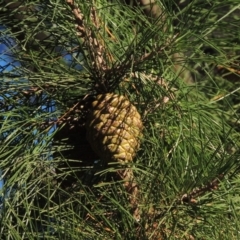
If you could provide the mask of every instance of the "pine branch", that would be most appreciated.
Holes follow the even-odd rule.
[[[220,183],[224,178],[224,174],[222,174],[204,186],[195,189],[188,194],[182,194],[184,195],[180,198],[182,199],[177,202],[182,203],[193,203],[193,204],[197,203],[196,197],[197,198],[201,196],[202,196],[208,192],[217,191]]]

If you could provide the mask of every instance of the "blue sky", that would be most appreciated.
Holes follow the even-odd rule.
[[[14,67],[8,64],[11,62],[12,62],[13,58],[12,60],[10,56],[9,58],[8,52],[9,50],[5,44],[3,42],[1,37],[0,40],[0,72],[8,70],[6,71],[8,71],[12,69]],[[2,188],[3,181],[1,179],[0,182],[0,188]],[[5,28],[1,27],[0,26],[0,31],[1,31]],[[2,97],[1,96],[0,94],[0,101]],[[6,66],[9,65],[8,67]]]
[[[7,49],[5,45],[0,42],[0,67],[1,71],[3,66],[4,67],[7,63],[9,60],[6,56],[3,55],[4,51]],[[4,182],[0,181],[0,188],[2,187],[2,183]],[[1,96],[0,94],[0,98],[1,100]]]
[[[0,69],[1,69],[0,71],[5,70],[5,67],[13,60],[7,55],[8,53],[8,49],[6,45],[1,42],[1,38],[0,41]],[[10,65],[6,70],[11,70],[11,69]]]
[[[6,29],[2,26],[0,26],[0,32],[2,32],[2,34],[0,36],[0,72],[4,70],[6,71],[6,70],[8,71],[12,69],[13,69],[14,66],[18,66],[20,64],[15,61],[14,63],[14,60],[11,56],[10,58],[11,53],[9,49],[8,48],[5,43],[14,44],[14,41],[10,38],[5,36],[3,32]]]
[[[5,71],[10,71],[14,69],[14,67],[19,66],[20,66],[20,63],[16,61],[13,60],[15,59],[11,57],[11,53],[7,46],[3,43],[6,43],[6,39],[3,38],[7,36],[1,36],[0,39],[0,72]],[[70,67],[74,67],[75,69],[80,70],[82,69],[81,65],[75,61],[74,60],[74,53],[72,54],[67,54],[67,52],[62,51],[62,53],[66,62]],[[0,179],[0,187],[1,189],[3,183]],[[5,28],[0,26],[0,31],[5,30],[3,29]],[[10,37],[9,39],[8,37],[7,41],[11,41]],[[51,132],[55,129],[53,127],[50,132]],[[74,64],[73,65],[73,60],[76,63]],[[9,43],[14,43],[13,41]],[[0,98],[1,100],[1,96],[0,94]],[[45,107],[47,106],[42,106]]]

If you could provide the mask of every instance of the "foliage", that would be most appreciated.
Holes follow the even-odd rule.
[[[1,33],[1,43],[7,48],[1,53],[0,116],[0,166],[3,181],[0,227],[1,239],[239,239],[239,234],[239,110],[239,31],[240,6],[237,0],[215,1],[161,1],[162,12],[156,20],[143,13],[141,6],[130,6],[117,0],[81,1],[30,1],[4,1],[0,9],[0,19],[4,26]],[[144,122],[144,135],[140,149],[134,161],[127,166],[119,166],[115,163],[104,166],[86,141],[85,123],[89,105],[96,93],[114,92],[127,96],[140,112]],[[130,169],[134,174],[134,183],[138,191],[134,196],[118,174],[121,167]],[[191,81],[186,81],[186,74],[191,74]]]

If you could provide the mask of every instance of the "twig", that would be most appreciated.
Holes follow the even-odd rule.
[[[117,174],[118,174],[120,178],[124,181],[124,186],[127,192],[130,196],[129,201],[130,199],[130,203],[132,210],[134,219],[138,222],[139,222],[141,217],[138,205],[137,197],[139,189],[139,187],[135,180],[134,173],[133,175],[133,171],[131,168],[127,168],[123,170],[118,170]]]
[[[224,69],[228,70],[230,72],[240,75],[240,70],[234,68],[221,65],[218,65],[217,67],[219,70]]]
[[[205,186],[195,189],[188,194],[183,194],[180,200],[177,201],[180,203],[197,203],[197,202],[196,198],[206,193],[206,192],[210,192],[218,189],[219,184],[224,177],[224,174],[220,174],[219,176],[210,182],[205,185]]]
[[[96,37],[96,34],[92,30],[91,28],[87,28],[84,23],[84,17],[80,9],[76,5],[73,0],[66,0],[67,5],[68,4],[72,11],[75,18],[75,20],[77,24],[77,30],[80,34],[78,35],[84,39],[84,44],[89,50],[90,57],[95,71],[96,69],[99,73],[103,74],[103,73],[108,67],[106,62],[104,53],[106,52],[104,47],[99,41]],[[95,25],[96,29],[99,29],[98,19],[97,17],[96,10],[93,6],[91,9],[91,14],[90,16],[93,24]]]
[[[106,90],[109,89],[109,83],[108,81],[114,79],[115,83],[120,81],[124,76],[129,69],[133,68],[133,69],[143,62],[144,62],[153,58],[158,54],[163,52],[166,48],[170,46],[172,42],[176,39],[179,34],[174,35],[172,38],[167,41],[165,45],[153,50],[149,53],[145,53],[141,56],[136,59],[130,56],[126,58],[126,60],[120,63],[115,65],[115,67],[108,66],[107,62],[112,62],[113,58],[108,54],[106,49],[103,43],[100,43],[99,39],[96,37],[96,33],[91,28],[87,28],[84,22],[84,17],[80,9],[76,5],[73,0],[66,0],[66,2],[72,10],[77,26],[77,31],[79,32],[79,36],[84,39],[84,45],[88,48],[90,56],[92,63],[93,71],[96,76],[100,82],[101,86]],[[90,13],[90,17],[94,26],[96,30],[100,29],[99,20],[96,13],[96,9],[92,6]],[[107,55],[109,59],[107,61]]]
[[[61,121],[63,119],[75,109],[79,104],[79,102],[77,102],[73,107],[69,109],[66,113],[59,118],[56,122],[57,123]]]

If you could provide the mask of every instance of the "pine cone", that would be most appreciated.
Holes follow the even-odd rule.
[[[140,138],[142,134],[143,125],[141,119],[140,115],[137,110],[124,96],[121,96],[111,93],[106,94],[98,95],[95,100],[92,104],[92,108],[88,116],[87,123],[87,138],[94,151],[98,154],[101,159],[107,163],[116,161],[121,162],[125,162],[132,161],[140,145]]]

